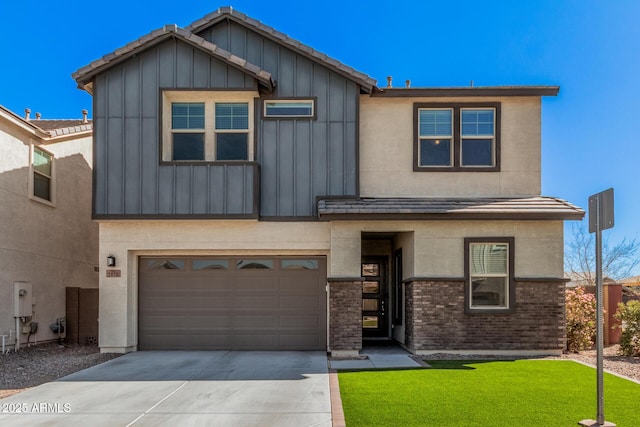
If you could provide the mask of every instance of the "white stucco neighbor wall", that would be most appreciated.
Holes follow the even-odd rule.
[[[138,256],[171,255],[183,256],[192,255],[306,255],[327,256],[330,276],[330,224],[326,222],[260,222],[253,220],[178,220],[172,221],[150,220],[124,221],[100,221],[100,316],[99,345],[102,352],[124,352],[136,350],[137,343],[138,279]],[[106,259],[110,254],[116,257],[116,268],[106,267]],[[107,270],[120,270],[120,277],[107,277]]]
[[[15,333],[13,281],[26,281],[32,283],[34,300],[32,319],[40,324],[37,334],[31,337],[31,342],[57,339],[49,327],[57,318],[65,316],[65,287],[94,288],[98,286],[98,274],[94,270],[98,263],[98,226],[91,219],[92,142],[90,136],[43,144],[39,136],[0,118],[0,241],[0,334]],[[30,197],[30,152],[32,144],[42,144],[43,148],[54,155],[54,180],[55,202],[53,206],[38,201]],[[26,344],[27,336],[20,334],[21,342]]]
[[[360,98],[360,184],[362,197],[446,197],[517,196],[539,195],[541,190],[541,97],[445,98],[407,98],[371,97],[363,94]],[[414,103],[458,103],[501,102],[501,155],[500,172],[413,172],[414,126]]]

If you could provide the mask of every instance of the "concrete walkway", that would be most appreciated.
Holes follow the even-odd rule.
[[[404,368],[419,368],[424,367],[410,357],[410,353],[398,346],[373,346],[371,347],[364,347],[360,354],[367,357],[366,359],[354,360],[330,360],[330,368],[339,370],[342,369],[354,370],[363,369],[381,369]]]
[[[102,364],[26,391],[0,401],[0,423],[3,427],[14,426],[170,426],[314,426],[331,427],[331,412],[327,360],[325,352],[144,352],[130,353]]]

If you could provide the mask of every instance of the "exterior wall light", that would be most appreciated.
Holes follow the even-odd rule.
[[[115,267],[116,265],[116,260],[115,256],[111,255],[110,254],[107,258],[107,267]]]

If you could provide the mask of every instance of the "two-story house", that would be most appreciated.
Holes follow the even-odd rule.
[[[32,118],[28,109],[25,116],[20,116],[0,105],[0,232],[0,335],[4,336],[5,350],[36,342],[55,340],[60,337],[49,326],[66,318],[66,287],[98,288],[98,225],[91,219],[92,135],[92,123],[87,119],[86,110],[82,119],[62,120],[43,120],[38,113]]]
[[[227,6],[184,27],[164,26],[80,69],[73,75],[80,87],[94,94],[95,155],[93,217],[100,222],[100,346],[103,351],[174,349],[271,349],[328,350],[334,355],[356,355],[366,339],[395,340],[413,352],[481,350],[557,354],[564,346],[563,220],[582,218],[584,211],[564,201],[541,195],[541,97],[557,95],[559,87],[379,88],[371,78]]]

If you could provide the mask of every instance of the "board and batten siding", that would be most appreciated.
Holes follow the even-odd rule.
[[[199,32],[199,36],[268,71],[276,83],[275,92],[268,97],[281,98],[316,98],[316,119],[260,120],[263,99],[256,104],[256,115],[258,119],[256,158],[260,165],[260,210],[263,217],[308,217],[316,215],[316,197],[321,196],[332,196],[357,195],[358,189],[357,157],[358,149],[358,106],[360,89],[358,84],[299,54],[233,21],[224,20]]]
[[[249,76],[180,41],[168,40],[98,75],[95,82],[94,104],[95,172],[94,211],[95,217],[128,216],[225,216],[230,215],[257,216],[254,200],[259,172],[256,162],[169,164],[160,164],[160,118],[161,88],[207,89],[224,88],[257,91],[257,83]]]
[[[269,97],[307,97],[316,99],[316,119],[261,120],[262,98],[255,101],[255,162],[195,163],[160,163],[161,135],[161,89],[210,90],[248,90],[258,92],[257,82],[250,76],[179,40],[169,39],[97,75],[94,84],[94,129],[95,147],[94,214],[95,218],[174,217],[312,217],[316,215],[316,196],[357,195],[357,132],[359,85],[304,57],[237,24],[224,21],[198,34],[271,73],[277,87]]]

